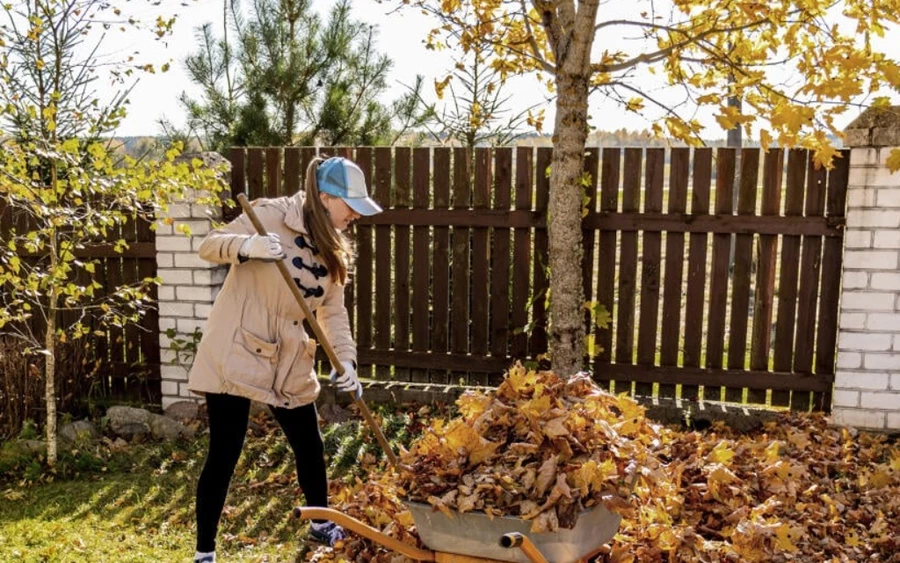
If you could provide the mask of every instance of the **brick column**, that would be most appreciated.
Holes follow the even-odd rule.
[[[842,296],[833,410],[835,424],[887,431],[900,430],[900,172],[891,174],[885,163],[892,150],[900,147],[900,106],[888,111],[868,109],[847,128],[845,145],[851,148]]]
[[[188,349],[177,353],[172,344],[196,343],[193,336],[197,328],[202,333],[213,302],[225,279],[228,266],[211,264],[200,259],[197,253],[200,244],[215,222],[222,220],[222,209],[195,203],[190,194],[185,200],[169,205],[168,217],[160,217],[157,222],[156,241],[158,276],[163,280],[158,290],[161,370],[162,409],[180,400],[198,400],[187,390],[187,375],[193,360],[193,355]],[[179,159],[201,158],[205,163],[224,161],[217,153],[183,154]],[[190,229],[190,235],[183,233],[183,225]],[[168,336],[173,329],[175,334]]]

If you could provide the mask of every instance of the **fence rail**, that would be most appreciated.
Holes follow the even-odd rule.
[[[583,273],[585,301],[601,303],[611,315],[610,327],[585,324],[596,355],[588,359],[596,378],[620,392],[769,404],[804,410],[829,408],[834,367],[842,242],[849,155],[845,150],[832,170],[816,169],[809,153],[802,150],[589,148],[585,160],[586,184]],[[385,212],[362,219],[355,228],[357,263],[347,298],[362,365],[372,365],[374,377],[404,381],[482,384],[496,383],[505,367],[515,360],[537,361],[547,352],[547,229],[551,148],[346,148],[320,149],[324,156],[342,155],[357,161]],[[310,147],[232,149],[232,191],[254,198],[292,194],[302,186],[306,164],[319,153]]]

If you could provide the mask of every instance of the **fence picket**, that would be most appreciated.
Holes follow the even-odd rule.
[[[816,374],[820,376],[833,376],[835,372],[835,362],[838,310],[840,299],[840,284],[831,276],[842,271],[842,262],[843,234],[840,230],[837,236],[826,237],[823,251],[818,323],[818,329],[816,349]],[[840,150],[840,158],[835,158],[833,167],[828,174],[828,186],[826,204],[826,212],[829,219],[844,218],[849,171],[850,150]],[[821,410],[826,410],[831,404],[831,390],[814,396],[814,404]]]
[[[265,149],[254,147],[247,149],[247,195],[248,199],[253,200],[265,196],[264,189],[264,167]],[[237,213],[240,214],[240,209]]]
[[[710,299],[708,316],[706,368],[716,370],[721,369],[724,364],[724,347],[728,297],[730,245],[733,235],[717,233],[713,235],[712,270],[710,282]],[[733,191],[736,169],[736,150],[729,148],[719,148],[716,153],[716,185],[715,212],[716,216],[730,216],[733,212]],[[713,393],[704,393],[704,398],[717,401],[720,395],[719,390],[709,390]]]
[[[681,320],[684,262],[684,247],[685,237],[684,233],[668,232],[666,236],[666,250],[661,333],[660,366],[677,366],[681,339]],[[671,160],[669,176],[668,214],[684,214],[687,208],[687,188],[690,171],[690,148],[673,148],[671,152]],[[660,384],[658,394],[662,397],[676,397],[676,386],[672,384]]]
[[[490,271],[488,241],[489,231],[487,227],[474,227],[472,231],[472,262],[471,281],[472,309],[471,350],[474,355],[487,355],[489,348],[488,336],[489,332],[488,316],[489,306]],[[492,171],[491,163],[493,150],[488,148],[475,148],[473,207],[477,211],[489,208],[491,199]],[[487,374],[471,374],[470,380],[477,384],[487,385],[488,381]]]
[[[430,269],[429,258],[430,243],[429,238],[429,226],[415,226],[413,230],[413,260],[411,268],[412,278],[412,300],[417,306],[413,308],[413,319],[412,343],[414,351],[424,352],[429,350],[429,273]],[[428,148],[414,148],[413,153],[413,209],[428,209],[430,194],[430,152]],[[413,381],[428,381],[428,371],[415,369],[410,372]]]
[[[451,351],[455,354],[467,354],[469,350],[469,258],[470,230],[466,227],[457,225],[452,227],[451,297],[452,301],[451,321]],[[453,210],[469,209],[471,197],[469,166],[470,152],[464,148],[454,148],[453,153]],[[468,377],[465,369],[450,376],[456,381],[458,377]]]
[[[393,348],[399,351],[410,351],[410,323],[411,319],[410,300],[410,227],[406,225],[396,225],[394,229],[394,295],[393,326],[394,337]],[[411,202],[411,150],[407,147],[396,147],[395,152],[394,179],[396,188],[391,203],[391,209],[408,210]],[[410,377],[409,368],[396,367],[395,378],[403,382]]]
[[[301,168],[301,149],[298,147],[285,147],[283,157],[283,195],[292,196],[300,190],[302,173]]]
[[[778,237],[774,235],[759,234],[757,245],[757,272],[753,303],[753,324],[750,351],[750,368],[754,370],[768,370],[770,353],[775,293],[775,278]],[[763,183],[761,213],[765,216],[777,216],[780,212],[784,165],[784,150],[778,149],[769,151],[765,154],[763,166]],[[767,392],[749,385],[747,400],[753,403],[765,403]]]
[[[535,358],[548,351],[547,330],[547,318],[546,301],[549,282],[546,269],[549,265],[548,246],[548,234],[546,228],[536,228],[534,233],[532,311],[533,327],[529,345],[529,355]],[[535,163],[535,213],[546,222],[547,211],[549,202],[549,169],[552,158],[552,148],[546,147],[538,147]]]
[[[524,360],[527,354],[527,335],[525,331],[528,323],[528,314],[527,305],[530,286],[531,252],[531,232],[529,228],[514,228],[514,255],[512,269],[512,286],[510,352],[512,360]],[[531,211],[532,193],[534,182],[533,150],[529,147],[517,147],[515,159],[516,172],[515,189],[515,211]]]
[[[374,346],[379,349],[391,349],[392,305],[392,268],[386,266],[391,262],[391,225],[376,225],[374,229],[375,245],[375,280],[375,290],[373,297],[375,303],[374,334]],[[390,147],[375,147],[374,152],[374,167],[372,187],[372,198],[384,208],[391,208],[394,204],[392,193],[392,156]],[[376,366],[376,379],[390,379],[391,375],[389,366]]]
[[[615,363],[630,365],[634,363],[634,334],[637,273],[637,233],[633,231],[623,231],[621,235],[618,298],[617,302],[616,343]],[[623,213],[639,211],[640,197],[641,167],[643,155],[641,149],[625,148],[623,175],[623,198],[622,209]]]
[[[230,183],[230,196],[234,202],[239,194],[247,194],[246,177],[246,155],[243,147],[232,147],[230,150],[231,174]],[[223,206],[223,218],[225,222],[229,222],[240,214],[240,206],[233,204]]]
[[[823,241],[821,236],[803,236],[798,301],[793,372],[797,374],[808,375],[813,373],[813,360],[816,331],[816,314],[819,295],[819,279],[822,262],[822,251]],[[823,216],[825,209],[825,195],[828,172],[824,167],[815,167],[813,152],[806,152],[807,182],[805,212],[806,216]],[[791,409],[807,412],[811,405],[811,393],[794,392],[792,397]]]
[[[683,366],[689,368],[700,368],[701,352],[703,333],[703,320],[707,273],[708,237],[707,233],[691,233],[689,240],[689,252],[684,325],[685,329],[683,355]],[[694,216],[709,214],[710,190],[712,170],[712,151],[708,148],[694,150],[690,214]],[[681,395],[682,400],[695,400],[699,398],[699,387],[695,385],[682,384]]]
[[[616,248],[617,232],[613,230],[600,230],[599,237],[597,268],[598,272],[597,291],[597,301],[605,308],[609,315],[609,326],[605,328],[595,327],[595,341],[600,350],[595,362],[594,373],[600,374],[600,365],[608,366],[612,362],[613,324],[612,320],[615,312],[615,288]],[[604,148],[602,155],[600,191],[600,212],[605,216],[618,210],[621,150],[617,148]],[[609,386],[609,381],[604,382]]]
[[[659,313],[661,247],[662,232],[645,230],[642,234],[640,311],[638,330],[638,364],[644,366],[652,366],[656,364],[656,359]],[[665,156],[664,149],[652,148],[646,150],[646,164],[644,182],[644,213],[657,213],[662,211]],[[640,382],[635,385],[635,395],[646,396],[652,395],[653,387],[651,383]]]
[[[434,250],[432,258],[432,324],[431,353],[443,355],[449,351],[449,304],[451,271],[450,270],[450,228],[445,226],[435,226],[434,231]],[[433,149],[433,160],[434,210],[447,210],[450,206],[451,156],[450,149],[441,147]],[[447,371],[432,371],[431,380],[440,383],[451,383]]]
[[[374,292],[373,281],[373,244],[372,227],[365,224],[359,224],[355,226],[357,239],[356,248],[357,256],[355,268],[356,272],[356,314],[357,346],[361,350],[372,348],[373,342],[372,338],[373,322],[372,296]],[[371,177],[372,149],[368,147],[361,147],[357,149],[356,162],[366,177],[367,185],[371,186]]]
[[[801,237],[784,235],[782,239],[782,247],[780,255],[781,264],[777,291],[778,303],[774,342],[773,367],[775,371],[787,372],[792,369],[794,344],[794,330],[796,317]],[[803,215],[804,193],[806,178],[806,151],[795,149],[788,152],[788,159],[784,213],[787,217],[799,217]],[[774,406],[787,406],[791,404],[791,394],[785,391],[772,391],[771,403]]]
[[[277,147],[269,147],[264,149],[265,155],[265,171],[266,175],[265,192],[265,197],[270,198],[276,198],[284,195],[282,185],[281,156],[281,149]]]
[[[345,306],[348,312],[348,320],[353,334],[356,334],[356,298],[357,292],[355,280],[355,274],[356,266],[354,265],[349,281],[346,285],[344,294],[345,302]],[[306,173],[307,168],[312,159],[316,157],[316,147],[303,147],[300,149],[299,164],[299,187],[305,191]],[[355,161],[352,148],[339,147],[334,149],[336,154]],[[358,232],[356,227],[354,227],[354,233]]]
[[[597,234],[597,230],[585,227],[583,222],[582,235],[583,239],[582,274],[583,287],[582,288],[584,301],[588,303],[594,301],[594,259]],[[597,207],[599,152],[599,148],[590,148],[585,151],[583,166],[584,180],[585,199],[583,205],[588,214],[594,215],[597,211]],[[584,314],[584,322],[585,338],[594,339],[592,315],[590,310],[586,310]],[[592,359],[586,356],[586,363]]]
[[[490,279],[490,350],[492,356],[507,358],[510,327],[510,228],[497,227],[492,229],[493,238],[491,246]],[[493,209],[505,213],[509,212],[511,203],[512,151],[510,147],[494,148]],[[488,384],[495,385],[502,382],[502,374],[489,374]]]
[[[734,244],[734,258],[731,306],[730,333],[728,348],[728,369],[746,370],[746,361],[748,322],[750,299],[753,234],[736,234]],[[740,157],[741,167],[739,181],[738,206],[738,215],[755,215],[757,186],[759,166],[759,149],[742,149]],[[725,400],[731,402],[743,402],[743,382],[738,382],[738,386],[726,388]]]

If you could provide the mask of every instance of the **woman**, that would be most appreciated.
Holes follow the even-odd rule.
[[[344,288],[353,254],[343,231],[357,218],[382,211],[368,195],[364,175],[357,165],[346,159],[337,157],[312,161],[307,170],[305,190],[289,197],[256,200],[252,206],[269,235],[261,237],[244,214],[222,228],[211,231],[199,247],[200,258],[215,263],[232,265],[213,306],[189,376],[189,389],[206,397],[210,434],[208,455],[198,483],[196,501],[197,523],[196,563],[215,563],[215,539],[229,484],[242,449],[248,422],[251,399],[268,404],[289,442],[295,456],[299,483],[309,506],[327,507],[327,475],[315,404],[320,388],[314,368],[316,344],[303,329],[303,311],[271,261],[287,260],[293,278],[327,336],[345,371],[339,378],[335,369],[330,374],[338,389],[362,395],[355,368],[356,352],[344,303]],[[345,536],[342,529],[330,521],[313,521],[309,535],[331,545]]]

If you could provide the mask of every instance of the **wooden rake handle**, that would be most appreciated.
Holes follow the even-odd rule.
[[[343,376],[344,370],[331,345],[292,278],[283,260],[277,260],[275,263],[283,279],[302,310],[305,317],[324,350],[332,366],[339,374]],[[398,461],[386,438],[366,405],[355,393],[351,393],[354,403],[360,411],[394,469],[400,470]],[[268,236],[266,229],[259,220],[245,194],[238,194],[236,198],[245,213],[252,223],[258,234],[262,236]]]

